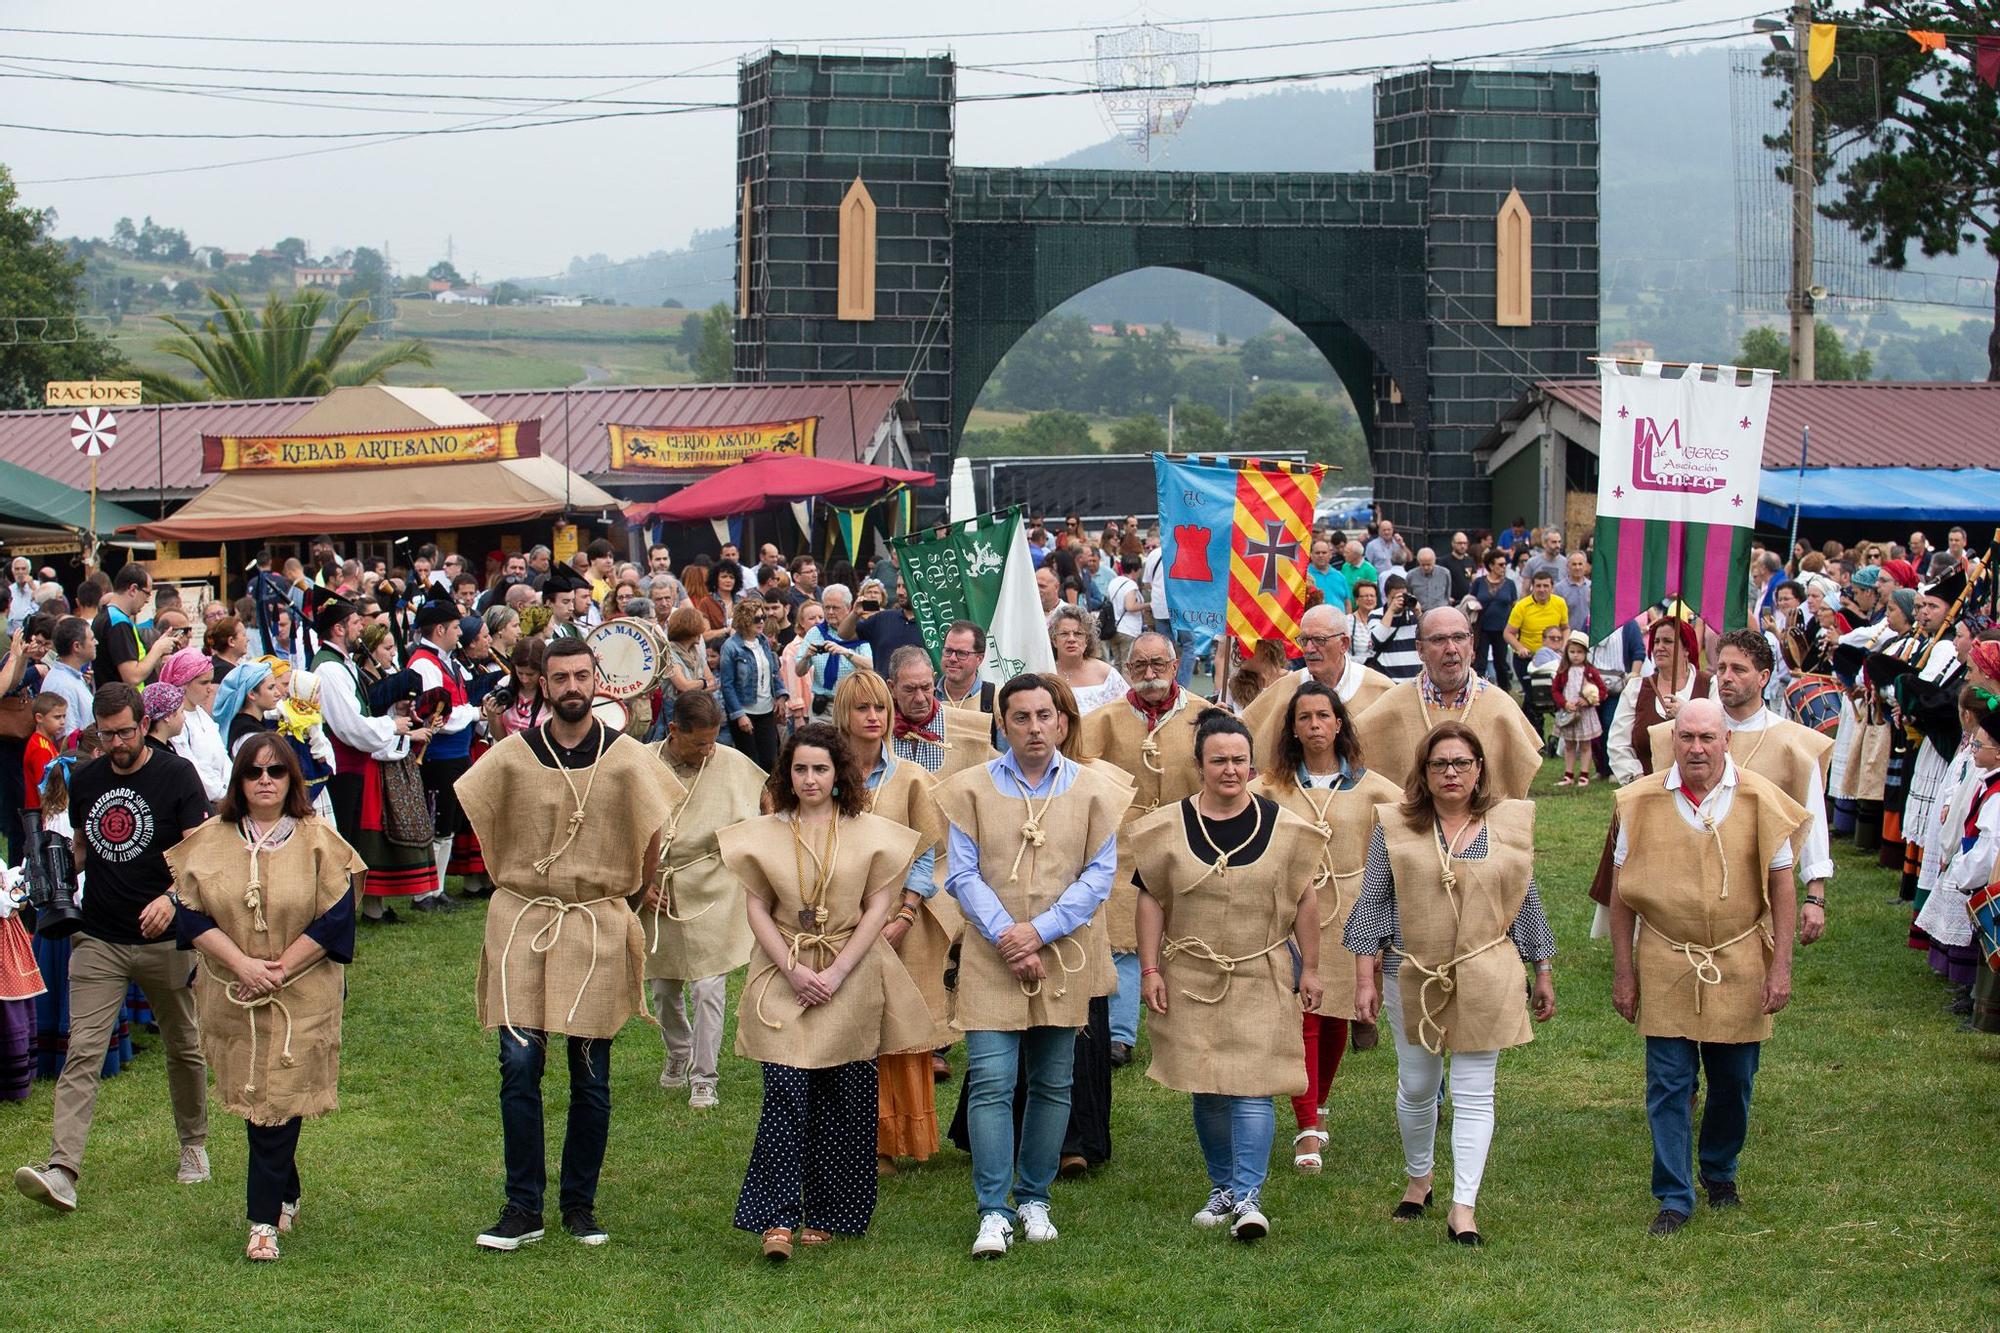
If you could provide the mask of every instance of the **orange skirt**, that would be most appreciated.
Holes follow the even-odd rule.
[[[940,1147],[931,1052],[924,1051],[904,1054],[885,1054],[878,1057],[878,1156],[926,1160]]]

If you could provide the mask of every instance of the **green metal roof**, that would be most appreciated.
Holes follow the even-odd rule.
[[[22,522],[83,530],[91,529],[91,509],[89,493],[52,480],[17,465],[0,460],[0,515]],[[100,497],[96,506],[96,534],[102,535],[149,521],[145,515]]]

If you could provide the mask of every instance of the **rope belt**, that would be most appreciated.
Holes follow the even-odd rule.
[[[1046,946],[1054,956],[1060,974],[1065,979],[1060,982],[1053,998],[1060,999],[1067,994],[1066,977],[1083,972],[1088,964],[1088,957],[1081,944],[1068,935],[1052,941]],[[1032,984],[1016,979],[1025,997],[1033,998],[1041,994],[1044,984],[1044,979],[1036,979]],[[1075,945],[1080,960],[1073,968],[1064,956],[1061,946],[1067,943]]]
[[[1437,1019],[1456,988],[1454,973],[1459,965],[1509,941],[1509,936],[1503,933],[1487,943],[1461,954],[1433,969],[1406,952],[1402,960],[1425,977],[1418,995],[1420,1010],[1417,1037],[1427,1052],[1434,1056],[1442,1055],[1447,1028]],[[1432,994],[1433,985],[1443,994],[1437,1008],[1433,1009]],[[1435,1031],[1435,1039],[1428,1034]]]
[[[652,910],[652,927],[648,952],[657,952],[659,944],[660,919],[663,913],[668,920],[680,923],[692,922],[713,908],[721,899],[716,899],[695,912],[683,915],[676,912],[671,905],[672,888],[677,874],[719,858],[719,848],[701,857],[676,865],[669,864],[661,871],[656,904]]]
[[[502,992],[502,1027],[523,1046],[530,1044],[511,1021],[511,999],[507,976],[508,959],[524,916],[538,906],[555,914],[529,940],[531,953],[546,954],[559,942],[565,920],[571,912],[582,912],[591,925],[591,959],[565,1021],[572,1021],[593,976],[600,928],[593,909],[596,905],[623,900],[625,895],[614,894],[591,900],[571,902],[550,896],[530,896],[503,885],[496,885],[496,889],[523,902],[510,925],[500,962],[500,981]]]
[[[1640,921],[1645,927],[1668,945],[1671,951],[1681,954],[1692,968],[1696,979],[1695,1004],[1697,1016],[1702,1013],[1703,987],[1719,985],[1724,978],[1715,955],[1752,936],[1764,932],[1761,921],[1720,944],[1706,946],[1693,943],[1676,941],[1659,930],[1641,915]],[[1771,936],[1764,934],[1767,945],[1772,943]]]
[[[771,1020],[764,1012],[764,1002],[772,980],[782,971],[788,971],[797,966],[804,951],[811,948],[819,951],[820,968],[831,965],[844,945],[853,938],[853,929],[829,932],[787,932],[785,926],[779,925],[779,930],[789,941],[787,959],[781,970],[779,963],[769,961],[750,978],[749,985],[759,988],[754,1007],[755,1016],[768,1028],[774,1031],[781,1030],[784,1023]]]
[[[1184,988],[1180,993],[1187,998],[1203,1004],[1218,1004],[1226,997],[1233,980],[1233,974],[1238,966],[1266,956],[1285,945],[1290,936],[1281,936],[1266,947],[1253,953],[1236,957],[1219,956],[1206,942],[1195,936],[1165,939],[1161,956],[1162,966],[1181,954],[1212,964],[1222,976],[1221,988],[1212,996],[1199,995]]]
[[[283,1069],[296,1066],[291,1048],[293,1023],[289,1008],[281,998],[281,991],[327,960],[323,954],[296,974],[287,978],[278,989],[255,997],[245,998],[240,994],[238,982],[215,971],[204,956],[203,969],[210,979],[221,985],[221,993],[229,1003],[247,1011],[250,1041],[249,1081],[242,1086],[245,1099],[253,1098],[257,1090],[258,1046],[256,1010],[274,1007],[284,1022],[284,1038],[281,1046],[279,1064]]]

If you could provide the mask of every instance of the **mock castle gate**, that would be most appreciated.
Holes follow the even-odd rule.
[[[1427,68],[1376,83],[1373,173],[1229,173],[956,167],[953,156],[955,69],[952,59],[771,53],[742,68],[739,84],[735,373],[740,380],[905,379],[942,476],[976,397],[1010,345],[1062,302],[1103,280],[1142,267],[1170,267],[1211,275],[1259,298],[1304,331],[1342,379],[1366,430],[1384,514],[1427,538],[1489,521],[1487,485],[1471,458],[1475,443],[1532,380],[1586,375],[1598,335],[1598,95],[1596,74]]]

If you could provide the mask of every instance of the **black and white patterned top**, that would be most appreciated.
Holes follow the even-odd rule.
[[[1399,969],[1402,943],[1395,899],[1395,888],[1383,830],[1379,826],[1372,830],[1362,889],[1344,929],[1343,946],[1355,954],[1383,953],[1384,974],[1393,976]],[[1525,900],[1507,933],[1523,960],[1530,963],[1553,957],[1558,951],[1532,876]],[[1457,859],[1482,861],[1488,853],[1487,829],[1483,826]]]

